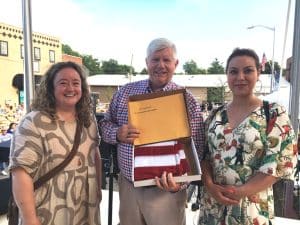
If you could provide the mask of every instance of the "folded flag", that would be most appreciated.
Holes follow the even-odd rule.
[[[167,141],[169,142],[164,142],[136,147],[134,150],[134,180],[136,181],[148,179],[152,179],[156,177],[161,177],[162,173],[165,171],[169,173],[171,172],[174,176],[180,176],[185,174],[189,172],[190,170],[184,151],[183,145],[176,141]]]

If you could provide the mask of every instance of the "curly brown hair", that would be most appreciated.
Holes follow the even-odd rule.
[[[54,94],[54,80],[58,72],[66,68],[71,68],[77,71],[80,77],[81,81],[82,96],[76,105],[76,111],[78,119],[83,122],[85,127],[89,127],[91,123],[93,112],[93,107],[88,84],[87,83],[86,76],[82,68],[77,64],[73,62],[70,61],[66,62],[59,62],[51,66],[42,78],[41,82],[37,90],[31,106],[33,110],[36,110],[40,111],[45,112],[50,115],[53,120],[57,119],[56,112],[56,102]]]

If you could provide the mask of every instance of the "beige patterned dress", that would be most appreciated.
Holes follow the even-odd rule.
[[[95,163],[95,153],[98,151],[99,139],[95,120],[89,128],[84,128],[82,134],[81,140],[77,155],[73,159],[66,168],[37,190],[35,192],[35,198],[38,217],[43,225],[49,224],[54,225],[69,225],[100,224],[100,211],[99,207],[100,199],[97,178]],[[54,122],[50,120],[48,115],[37,111],[33,111],[26,115],[19,125],[15,133],[12,146],[10,162],[10,169],[17,167],[24,168],[34,181],[62,162],[72,149],[76,127],[76,121],[72,122],[66,122],[58,120]]]

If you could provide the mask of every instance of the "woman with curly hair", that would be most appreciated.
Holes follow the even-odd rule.
[[[95,119],[93,115],[92,106],[88,85],[83,71],[80,66],[72,62],[60,62],[51,66],[44,76],[32,104],[32,111],[25,116],[18,126],[13,139],[10,160],[10,170],[12,174],[13,194],[19,209],[19,220],[23,225],[58,224],[74,225],[78,224],[100,224],[100,212],[99,205],[101,198],[101,178],[99,146],[99,137]],[[73,146],[76,127],[81,123],[83,126],[78,151],[68,165],[38,189],[34,190],[34,182],[60,164],[69,154]]]

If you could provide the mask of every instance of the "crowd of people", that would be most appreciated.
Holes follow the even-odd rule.
[[[0,105],[0,127],[2,131],[4,129],[8,130],[10,124],[13,123],[18,123],[24,115],[24,109],[23,104],[18,104],[20,105],[7,103],[6,102],[5,106]]]
[[[18,124],[24,114],[23,106],[22,104],[20,105],[14,106],[10,104],[6,104],[3,108],[0,104],[0,127],[1,131],[0,136],[0,143],[5,142],[9,142],[11,139],[17,124]],[[8,167],[8,162],[3,161],[5,162],[0,162],[0,171],[2,175],[7,176],[8,176],[7,165]]]
[[[176,44],[165,38],[157,38],[149,43],[146,54],[146,67],[149,75],[148,79],[126,84],[115,93],[103,119],[97,124],[93,112],[85,75],[82,69],[76,63],[68,62],[54,64],[44,75],[32,105],[32,111],[23,118],[14,132],[9,169],[12,174],[13,194],[20,211],[19,218],[22,224],[100,224],[101,178],[101,162],[98,148],[101,137],[105,142],[117,146],[118,165],[120,169],[119,181],[119,198],[120,202],[119,217],[121,225],[186,225],[185,209],[187,198],[186,190],[190,182],[177,182],[174,177],[185,154],[181,149],[185,147],[180,140],[162,142],[140,146],[134,146],[134,141],[143,132],[128,122],[128,100],[131,95],[135,95],[176,90],[184,88],[171,80],[178,63]],[[226,72],[228,84],[233,96],[233,100],[216,108],[207,104],[201,107],[190,91],[185,92],[186,107],[191,131],[191,139],[195,146],[202,171],[202,179],[204,186],[204,194],[201,200],[199,224],[225,225],[252,225],[273,224],[274,216],[273,196],[271,186],[280,179],[292,179],[297,160],[296,137],[285,109],[276,103],[270,102],[266,104],[254,95],[254,88],[260,74],[260,66],[258,56],[253,50],[236,48],[227,60]],[[134,155],[136,151],[150,151],[176,163],[153,170],[154,185],[138,187],[134,186],[136,164]],[[36,188],[36,184],[47,174],[51,173],[57,167],[61,167],[51,178]],[[156,161],[145,157],[140,166],[155,167]],[[101,132],[96,129],[98,125]]]

